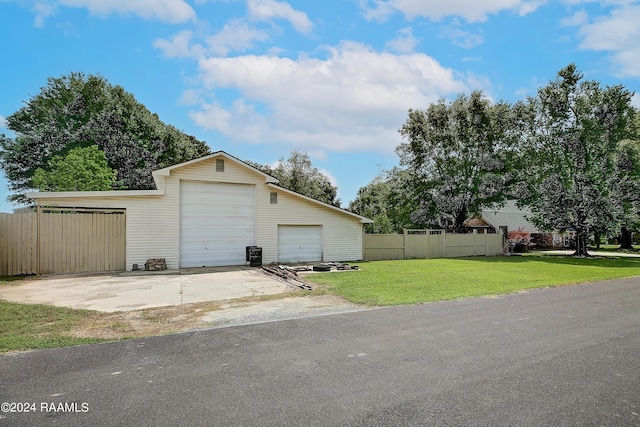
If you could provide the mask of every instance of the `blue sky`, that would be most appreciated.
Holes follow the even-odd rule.
[[[408,108],[423,108],[440,98],[453,99],[459,93],[480,89],[493,100],[519,101],[555,77],[558,70],[574,61],[587,79],[597,80],[606,85],[622,84],[634,92],[640,89],[640,1],[538,0],[327,0],[321,1],[223,0],[0,0],[0,30],[3,65],[0,69],[0,133],[10,133],[4,120],[44,86],[48,77],[58,77],[73,71],[100,74],[113,84],[121,85],[164,121],[207,142],[213,151],[222,150],[242,159],[271,165],[294,149],[308,152],[315,166],[326,173],[338,187],[343,207],[382,170],[398,164],[394,149],[402,141],[397,131],[406,120]],[[0,212],[10,212],[14,206],[5,201],[8,191],[5,178],[0,176]],[[640,108],[640,95],[634,96],[634,104]]]

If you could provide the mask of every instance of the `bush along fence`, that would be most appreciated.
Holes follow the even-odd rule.
[[[447,233],[443,230],[405,230],[403,234],[365,234],[363,240],[363,258],[370,261],[379,260],[416,259],[464,257],[471,256],[495,256],[503,254],[503,234],[474,233],[470,234],[457,234]]]

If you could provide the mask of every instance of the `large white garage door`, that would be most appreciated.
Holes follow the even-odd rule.
[[[295,262],[322,261],[322,226],[306,226],[284,225],[278,225],[278,261],[282,263]]]
[[[255,245],[255,187],[251,185],[190,182],[182,181],[180,188],[180,267],[191,267],[237,265],[245,264],[245,246]]]

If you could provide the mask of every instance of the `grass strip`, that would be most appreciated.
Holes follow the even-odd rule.
[[[640,276],[640,258],[579,258],[552,256],[521,256],[515,257],[487,257],[408,260],[366,262],[359,265],[361,270],[350,272],[340,272],[309,275],[307,280],[326,287],[326,291],[340,296],[354,303],[377,306],[410,304],[512,293],[528,289],[596,281],[635,276]]]
[[[50,348],[99,342],[106,340],[98,338],[78,338],[70,335],[69,331],[89,317],[94,316],[95,312],[84,310],[79,310],[43,305],[21,304],[4,301],[0,301],[0,353],[11,351]]]

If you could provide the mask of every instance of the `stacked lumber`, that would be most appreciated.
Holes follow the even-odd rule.
[[[312,287],[308,284],[299,279],[296,271],[292,269],[282,266],[262,266],[262,270],[269,275],[282,282],[290,286],[294,287],[298,289],[308,290],[312,290]]]

